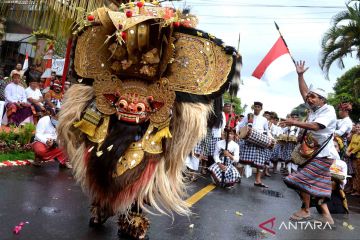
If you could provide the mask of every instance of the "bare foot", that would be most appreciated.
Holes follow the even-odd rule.
[[[309,211],[304,209],[300,209],[291,216],[292,219],[299,219],[308,218],[310,217],[310,213]]]
[[[322,221],[325,222],[330,223],[328,224],[333,225],[334,223],[334,221],[332,217],[330,216],[332,215],[322,214],[322,219],[323,217]]]

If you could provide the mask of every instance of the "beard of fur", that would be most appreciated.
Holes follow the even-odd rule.
[[[116,168],[118,161],[125,151],[135,139],[140,129],[140,125],[132,125],[121,122],[116,119],[115,121],[111,121],[110,126],[111,129],[109,133],[106,137],[99,151],[102,151],[102,155],[98,157],[95,152],[98,152],[93,150],[87,166],[87,181],[91,191],[91,195],[106,199],[107,198],[111,199],[113,194],[115,194],[125,188],[124,183],[128,183],[129,177],[127,177],[125,181],[124,177],[129,174],[122,175],[118,177],[119,181],[115,181],[112,175]],[[142,169],[140,165],[133,169],[133,171],[129,170],[132,174],[132,178],[135,179],[139,177],[138,169]],[[108,152],[107,148],[112,145],[112,150]]]
[[[172,138],[166,141],[166,151],[158,164],[155,164],[150,168],[155,174],[147,173],[146,182],[139,190],[138,194],[133,195],[140,207],[151,213],[151,211],[145,206],[145,202],[161,213],[173,216],[172,212],[182,215],[188,215],[191,213],[186,202],[183,200],[186,196],[186,186],[183,180],[182,172],[184,168],[186,156],[190,153],[198,142],[205,137],[208,116],[212,110],[211,104],[191,103],[174,103],[173,114],[171,125]],[[79,130],[73,126],[73,123],[80,120],[81,114],[94,97],[93,88],[86,85],[76,84],[67,91],[64,98],[63,108],[59,113],[58,137],[59,141],[64,149],[67,153],[72,164],[75,178],[81,185],[84,191],[96,198],[89,190],[89,186],[86,178],[87,167],[85,159],[88,154],[86,146],[86,136]],[[126,206],[118,202],[121,212],[125,211]],[[112,202],[104,203],[104,205],[112,205]],[[114,206],[108,206],[114,209]]]
[[[156,167],[155,173],[147,186],[140,190],[137,200],[138,206],[151,213],[152,213],[144,204],[144,199],[151,206],[160,213],[173,216],[173,212],[182,215],[188,215],[191,213],[188,205],[184,199],[186,196],[186,186],[184,182],[182,173],[185,165],[185,159],[199,141],[206,136],[208,117],[212,110],[212,104],[190,103],[175,103],[173,110],[173,115],[171,125],[172,138],[167,140],[166,145],[166,152]]]
[[[75,84],[65,93],[63,105],[61,110],[59,114],[59,123],[57,129],[58,139],[60,144],[63,148],[67,154],[73,166],[73,172],[78,183],[80,183],[83,189],[86,190],[86,185],[85,181],[86,177],[86,171],[87,167],[84,159],[87,152],[86,145],[86,136],[79,130],[73,126],[74,122],[79,121],[81,117],[81,114],[87,106],[90,101],[94,98],[94,92],[92,87],[81,84]]]

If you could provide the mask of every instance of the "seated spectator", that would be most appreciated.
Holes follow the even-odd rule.
[[[213,180],[216,184],[219,184],[224,187],[231,188],[237,183],[241,181],[241,177],[240,174],[233,164],[239,162],[239,146],[234,140],[235,133],[235,129],[229,129],[229,136],[229,140],[227,150],[225,150],[226,144],[226,140],[221,140],[217,142],[215,146],[215,150],[213,155],[215,163],[209,167],[209,171],[211,172],[211,176]]]
[[[37,80],[35,79],[31,79],[29,83],[29,86],[25,91],[28,102],[33,106],[36,112],[36,116],[42,116],[43,112],[45,111],[45,107],[43,105],[43,97],[39,89],[39,84]]]
[[[66,92],[70,87],[71,86],[71,82],[69,81],[65,81],[64,88],[64,92]]]
[[[25,90],[20,84],[20,76],[17,72],[13,72],[12,77],[12,81],[6,86],[5,91],[5,99],[7,111],[6,113],[8,124],[14,124],[17,126],[21,125],[26,122],[32,122],[33,109],[32,109],[30,104],[28,104],[26,96]]]
[[[52,86],[50,91],[45,94],[45,107],[48,111],[52,111],[54,114],[54,112],[56,108],[60,108],[63,99],[63,95],[60,82],[57,80],[56,79],[53,85]]]
[[[72,168],[69,162],[67,157],[59,147],[56,141],[57,137],[56,127],[57,125],[57,115],[51,114],[53,115],[42,117],[39,121],[36,128],[35,138],[35,142],[33,144],[33,149],[35,153],[35,159],[33,165],[40,166],[42,161],[54,159],[60,162],[60,167],[68,168]]]

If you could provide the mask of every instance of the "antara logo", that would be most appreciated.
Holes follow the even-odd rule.
[[[310,221],[305,221],[291,222],[293,221],[285,222],[283,220],[278,228],[278,230],[328,230],[326,229],[330,230],[332,229],[331,225],[327,222],[324,223],[319,221],[309,222]],[[259,224],[259,228],[260,228],[270,233],[275,235],[277,233],[274,231],[276,218],[274,217],[266,221]]]
[[[259,224],[259,227],[264,230],[270,233],[275,235],[276,233],[276,232],[272,230],[274,228],[275,224],[275,222],[276,218],[274,217],[264,222]],[[268,228],[264,225],[266,225],[269,224],[271,225],[271,229]]]

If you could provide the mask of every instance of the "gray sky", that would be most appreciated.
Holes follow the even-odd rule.
[[[277,22],[295,60],[305,60],[310,68],[304,76],[309,86],[310,82],[331,92],[337,77],[341,76],[346,70],[357,64],[357,60],[351,59],[346,60],[346,69],[340,70],[335,63],[330,70],[330,81],[326,80],[319,67],[320,45],[322,36],[330,26],[331,18],[337,13],[345,9],[345,0],[274,0],[270,1],[250,0],[224,0],[220,1],[210,0],[187,0],[186,4],[191,7],[191,12],[198,16],[199,20],[198,28],[210,33],[223,40],[226,44],[237,47],[238,35],[241,34],[240,51],[243,57],[244,65],[242,71],[242,78],[244,83],[241,87],[239,95],[243,103],[251,105],[254,100],[264,102],[264,110],[276,111],[282,118],[303,101],[298,90],[296,73],[292,73],[281,79],[267,83],[251,77],[253,71],[273,45],[279,36],[273,22]],[[180,2],[173,5],[180,7],[184,7],[184,2]],[[249,106],[246,111],[251,111]]]

